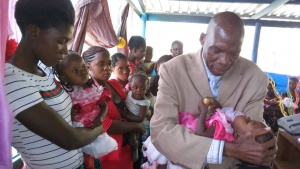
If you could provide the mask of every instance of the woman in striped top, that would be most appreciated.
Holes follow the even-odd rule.
[[[12,138],[12,146],[17,149],[27,169],[41,168],[45,169],[62,168],[81,168],[83,162],[82,153],[80,147],[84,146],[92,142],[99,135],[103,132],[102,126],[93,128],[73,128],[70,114],[72,105],[70,97],[54,79],[43,71],[38,65],[39,61],[49,67],[58,63],[67,52],[67,42],[71,39],[72,35],[75,15],[74,9],[70,0],[53,0],[49,1],[33,0],[18,0],[16,4],[15,17],[22,34],[22,38],[17,48],[15,53],[5,66],[5,70],[4,85],[7,99],[13,115]]]

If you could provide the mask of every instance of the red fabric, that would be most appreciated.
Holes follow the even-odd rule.
[[[118,144],[118,149],[100,158],[102,167],[106,169],[114,169],[118,168],[127,169],[132,169],[133,167],[133,163],[131,160],[131,148],[127,145],[123,147],[122,148],[123,138],[123,134],[109,134],[109,136],[110,136],[116,140]],[[123,120],[121,117],[119,112],[117,108],[111,99],[107,104],[108,104],[108,110],[107,114],[102,123],[103,128],[106,132],[109,128],[111,125],[113,120]],[[122,86],[114,79],[112,79],[107,81],[116,91],[120,96],[124,101],[127,97],[126,93],[124,92]]]
[[[141,65],[141,61],[140,60],[136,60],[135,63],[129,61],[130,75],[132,75],[134,71],[137,66]]]
[[[131,160],[131,147],[129,145],[125,145],[127,146],[122,147],[122,157],[117,161],[112,160],[108,160],[102,161],[101,159],[101,164],[103,169],[133,169],[133,162]]]
[[[18,43],[14,40],[16,39],[11,39],[7,40],[6,48],[5,61],[6,62],[12,57],[18,45]]]

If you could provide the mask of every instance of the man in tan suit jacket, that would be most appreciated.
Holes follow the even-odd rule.
[[[244,25],[242,21],[236,14],[229,12],[222,12],[213,17],[208,26],[206,34],[202,33],[200,39],[202,48],[199,52],[179,56],[160,66],[160,72],[159,89],[153,116],[150,123],[151,129],[151,138],[153,143],[158,150],[174,163],[182,166],[186,168],[200,169],[204,163],[213,139],[199,136],[197,136],[189,130],[178,124],[178,112],[189,112],[198,117],[200,113],[197,108],[199,101],[208,96],[216,98],[223,107],[232,107],[236,110],[243,112],[253,120],[263,121],[263,100],[265,96],[268,83],[267,75],[260,70],[257,65],[239,56],[243,40],[244,32]],[[239,144],[235,143],[225,142],[224,149],[220,150],[224,155],[222,164],[209,165],[210,169],[218,168],[223,169],[236,168],[236,164],[239,163],[238,159],[257,165],[268,165],[275,157],[277,147],[275,146],[276,138],[262,144],[255,142],[255,136],[270,131],[262,129],[250,132],[245,136]],[[218,89],[217,96],[213,95],[209,79],[208,72],[214,76],[221,78]]]

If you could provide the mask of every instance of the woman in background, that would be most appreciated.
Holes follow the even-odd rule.
[[[92,46],[83,53],[83,57],[92,76],[96,82],[104,87],[109,87],[111,95],[111,100],[107,102],[108,109],[107,114],[103,120],[102,124],[103,128],[108,134],[116,140],[118,145],[118,149],[100,158],[103,169],[116,169],[120,168],[125,169],[133,169],[133,163],[131,159],[131,149],[126,138],[126,133],[133,131],[145,131],[145,123],[128,122],[120,116],[120,112],[126,111],[125,100],[127,96],[122,87],[117,80],[113,79],[108,80],[111,74],[111,62],[110,55],[107,49],[97,46]]]

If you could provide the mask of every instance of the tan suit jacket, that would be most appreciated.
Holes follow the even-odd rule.
[[[202,167],[211,144],[212,139],[195,135],[189,130],[178,124],[178,112],[189,112],[196,116],[199,116],[198,106],[198,102],[205,97],[209,96],[213,97],[209,86],[208,79],[202,59],[200,51],[199,52],[179,56],[165,63],[160,66],[160,72],[159,89],[152,119],[150,124],[152,141],[156,148],[169,159],[176,164],[180,165],[187,168],[198,169]],[[219,91],[217,99],[223,107],[232,107],[236,110],[243,112],[253,120],[263,121],[263,100],[267,91],[268,79],[267,75],[259,69],[257,65],[247,59],[240,57],[235,65],[228,70],[222,77]],[[236,160],[229,157],[223,157],[223,163],[220,165],[210,165],[210,169],[221,168],[219,169],[235,168]]]

